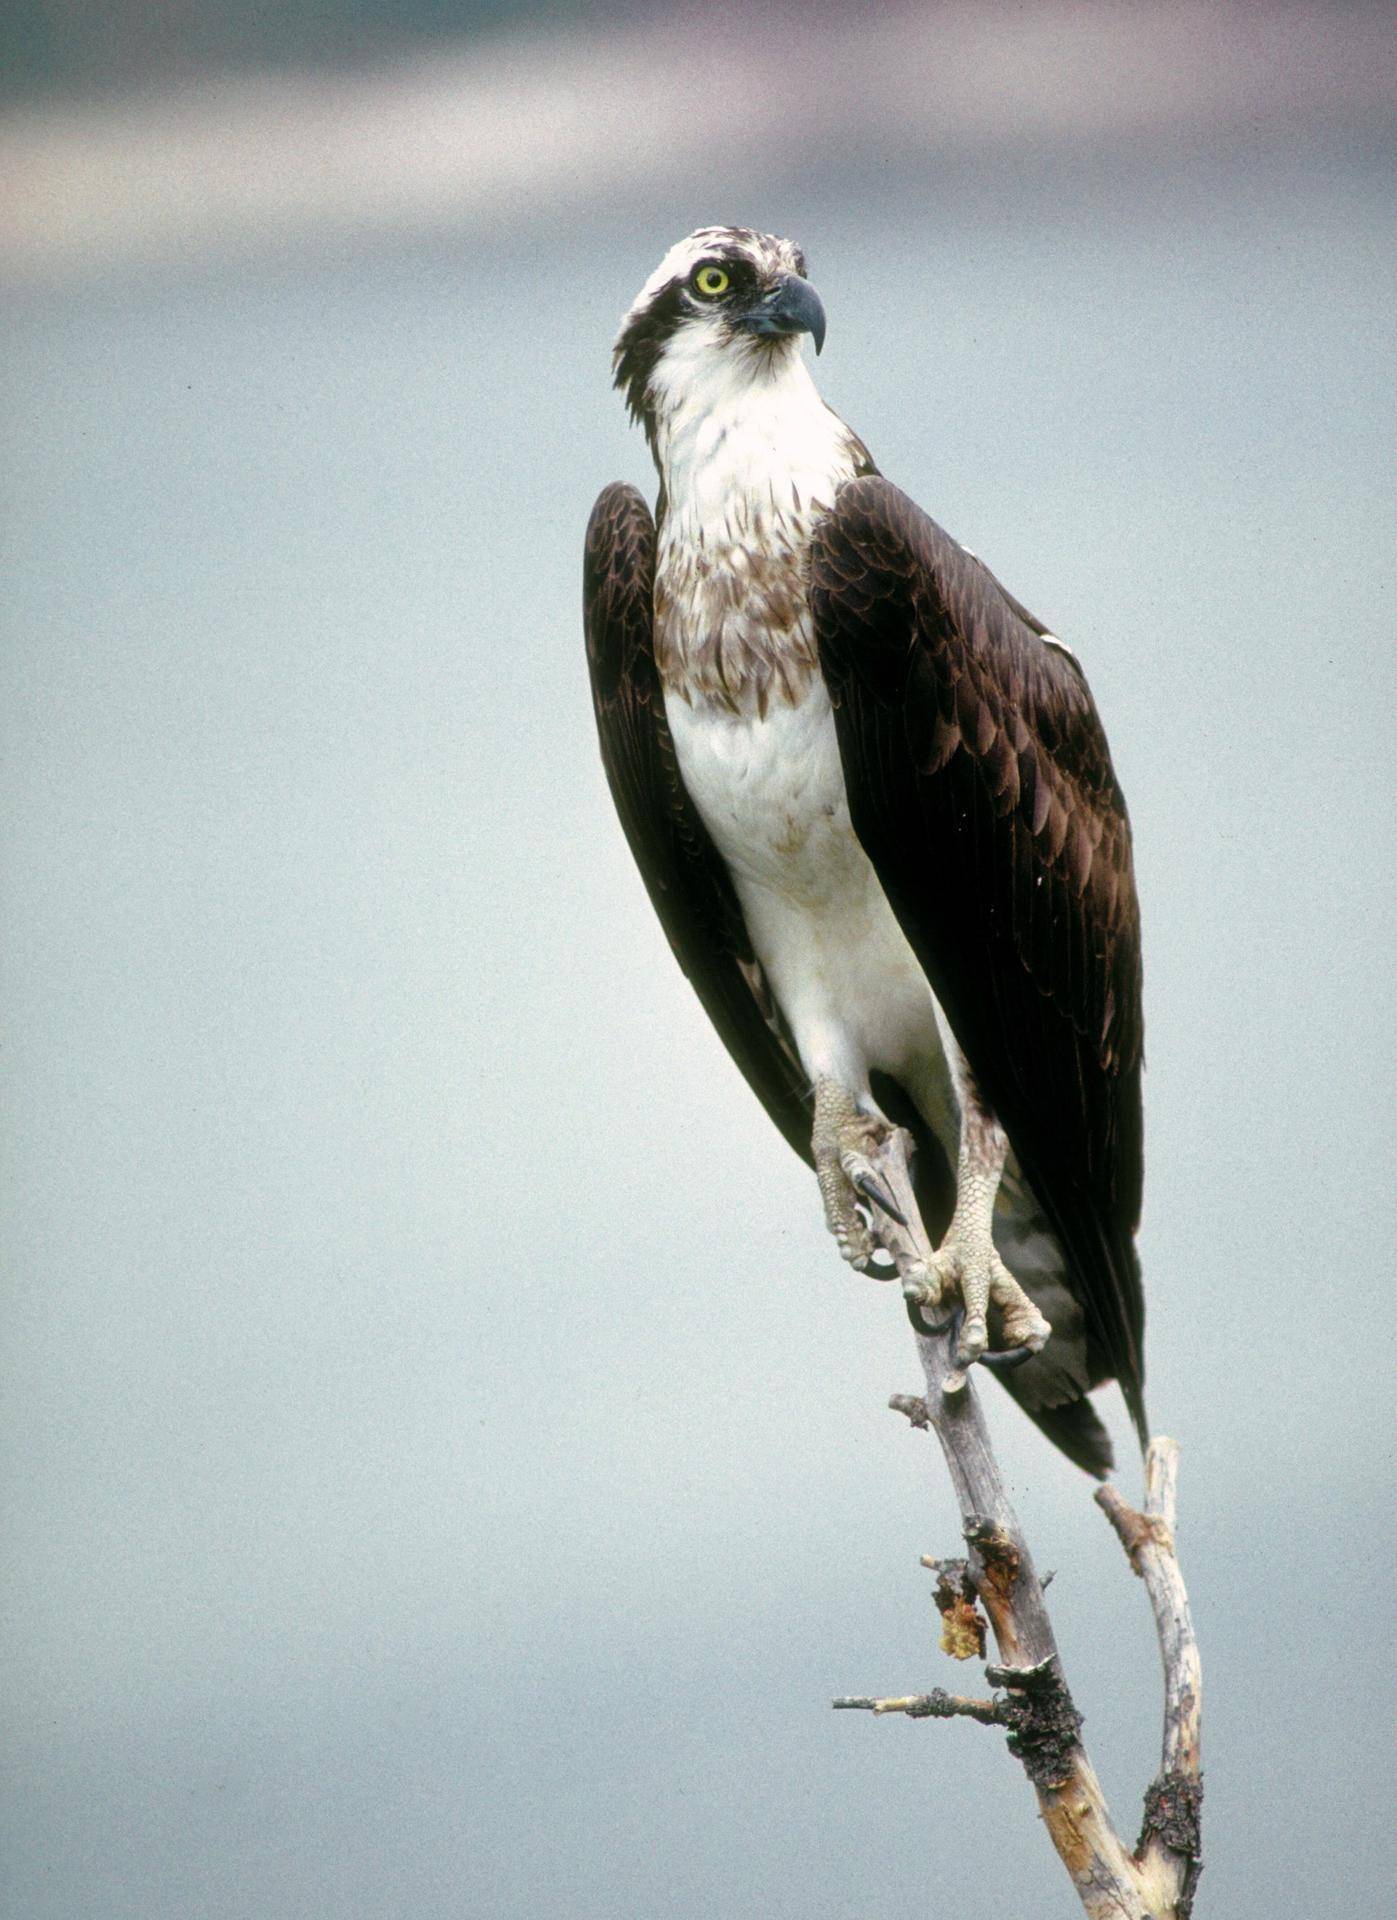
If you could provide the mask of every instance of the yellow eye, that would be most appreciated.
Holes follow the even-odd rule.
[[[720,267],[709,265],[698,269],[694,280],[695,290],[704,296],[711,298],[719,296],[727,290],[730,284],[730,275]]]

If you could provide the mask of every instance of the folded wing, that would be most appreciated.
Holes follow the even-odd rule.
[[[1083,1309],[1090,1379],[1118,1378],[1143,1440],[1143,1298],[1135,1246],[1142,1182],[1140,935],[1128,819],[1098,715],[1079,666],[977,561],[883,478],[850,481],[816,535],[811,590],[822,668],[831,691],[854,828],[1067,1260],[1067,1284]]]

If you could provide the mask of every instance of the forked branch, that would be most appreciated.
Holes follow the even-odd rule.
[[[1156,1621],[1164,1675],[1164,1724],[1160,1772],[1146,1793],[1144,1821],[1137,1852],[1142,1874],[1172,1894],[1174,1906],[1165,1910],[1188,1916],[1201,1866],[1201,1666],[1174,1538],[1177,1515],[1178,1447],[1170,1438],[1153,1438],[1146,1457],[1146,1500],[1143,1512],[1134,1511],[1111,1483],[1099,1488],[1095,1497],[1117,1531],[1135,1572],[1144,1580]]]
[[[1081,1723],[1063,1673],[1040,1581],[1003,1485],[974,1387],[953,1363],[948,1334],[917,1341],[926,1380],[926,1397],[896,1396],[892,1405],[938,1435],[960,1508],[967,1553],[965,1561],[936,1562],[944,1647],[963,1658],[984,1650],[983,1606],[1001,1661],[986,1668],[986,1679],[1001,1691],[988,1701],[943,1693],[837,1699],[835,1706],[935,1718],[966,1716],[1003,1727],[1035,1790],[1044,1822],[1090,1920],[1188,1920],[1199,1872],[1201,1678],[1197,1649],[1174,1544],[1178,1452],[1171,1439],[1155,1439],[1148,1448],[1145,1510],[1136,1513],[1109,1484],[1096,1494],[1150,1593],[1166,1679],[1161,1770],[1145,1796],[1144,1830],[1133,1853],[1119,1837],[1080,1735]],[[879,1233],[900,1265],[926,1256],[927,1244],[908,1172],[906,1134],[892,1129],[873,1156],[907,1226],[880,1218]]]

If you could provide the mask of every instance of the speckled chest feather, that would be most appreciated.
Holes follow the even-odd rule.
[[[734,712],[752,709],[764,716],[771,703],[795,704],[804,697],[817,662],[807,591],[807,557],[816,514],[796,502],[759,504],[738,498],[720,524],[695,540],[662,537],[657,569],[655,600],[656,658],[665,687],[694,702],[713,702]]]
[[[656,406],[656,450],[664,484],[655,591],[655,653],[667,694],[733,711],[765,713],[771,704],[794,704],[803,699],[818,665],[808,601],[808,554],[813,533],[841,483],[868,465],[868,455],[855,435],[824,405],[799,358],[792,354],[779,362],[764,361],[759,379],[742,367],[697,374],[690,368],[671,405],[660,383]]]

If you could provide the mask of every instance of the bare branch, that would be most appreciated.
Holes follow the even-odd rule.
[[[953,1361],[948,1335],[917,1339],[926,1382],[926,1396],[896,1395],[890,1404],[916,1427],[931,1427],[940,1442],[962,1515],[967,1560],[926,1562],[938,1572],[937,1600],[948,1650],[967,1658],[979,1649],[971,1644],[978,1597],[994,1634],[1002,1664],[986,1668],[986,1678],[1004,1691],[988,1703],[945,1694],[845,1698],[835,1705],[919,1717],[967,1716],[1003,1727],[1037,1794],[1044,1821],[1090,1920],[1188,1920],[1200,1863],[1198,1851],[1200,1682],[1197,1651],[1174,1547],[1177,1450],[1169,1440],[1151,1443],[1145,1511],[1138,1514],[1109,1486],[1097,1495],[1151,1594],[1165,1667],[1166,1697],[1163,1765],[1146,1798],[1144,1831],[1133,1855],[1120,1840],[1080,1737],[1081,1720],[1066,1683],[1039,1577],[1002,1483],[974,1387]],[[929,1248],[907,1168],[907,1135],[893,1128],[870,1154],[897,1211],[879,1218],[878,1235],[903,1271],[926,1265]]]
[[[1103,1486],[1095,1496],[1124,1545],[1134,1571],[1144,1580],[1154,1614],[1164,1674],[1165,1704],[1160,1772],[1146,1794],[1145,1816],[1137,1852],[1142,1872],[1167,1901],[1166,1910],[1188,1920],[1201,1867],[1201,1666],[1176,1547],[1178,1447],[1173,1440],[1159,1436],[1151,1441],[1146,1460],[1146,1500],[1144,1513],[1133,1510],[1113,1486]]]
[[[1006,1725],[1002,1704],[996,1701],[949,1694],[941,1689],[934,1689],[928,1694],[887,1698],[852,1696],[834,1698],[831,1704],[836,1709],[860,1709],[880,1715],[895,1712],[913,1718],[932,1717],[937,1718],[968,1717],[989,1725]]]

